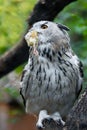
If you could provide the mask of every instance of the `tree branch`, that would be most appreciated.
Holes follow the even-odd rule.
[[[59,126],[53,121],[50,123],[46,123],[45,126],[45,130],[87,130],[87,88],[83,94],[82,94],[80,98],[74,106],[67,117],[66,123],[64,127],[60,125]]]
[[[87,130],[87,89],[86,89],[79,99],[77,103],[76,102],[76,106],[75,104],[68,116],[66,123],[66,128],[65,126],[66,130]]]
[[[32,24],[40,20],[53,20],[55,17],[64,7],[73,2],[77,0],[40,0],[35,6],[35,7],[31,15],[28,19],[28,24],[29,24],[28,28],[25,33],[26,33],[28,29],[29,29]],[[18,66],[25,62],[28,58],[28,48],[23,36],[18,44],[9,51],[4,54],[0,59],[0,78],[6,74],[13,70]]]

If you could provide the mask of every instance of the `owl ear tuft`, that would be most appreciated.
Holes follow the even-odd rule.
[[[62,30],[70,31],[70,29],[66,26],[62,24],[57,24],[58,27]]]

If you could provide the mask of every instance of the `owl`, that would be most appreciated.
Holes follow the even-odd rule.
[[[57,124],[59,122],[63,125],[65,124],[65,120],[64,120],[66,116],[72,107],[80,92],[82,87],[83,77],[83,67],[81,62],[74,52],[73,51],[70,44],[70,39],[68,33],[66,32],[70,29],[64,25],[60,24],[58,24],[48,21],[39,21],[33,25],[29,31],[25,36],[25,39],[29,47],[29,57],[28,62],[23,71],[23,73],[21,79],[21,85],[20,92],[22,96],[24,103],[26,112],[29,113],[35,114],[38,118],[37,124],[36,124],[38,128],[44,128],[43,120],[47,121],[46,120],[50,122],[50,120],[54,120]]]

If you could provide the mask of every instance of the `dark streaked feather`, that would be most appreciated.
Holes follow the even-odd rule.
[[[20,82],[21,81],[22,82],[25,74],[27,70],[23,70],[21,78]]]
[[[79,63],[79,67],[80,75],[83,79],[84,76],[83,69],[83,65],[81,61]]]
[[[22,88],[20,88],[20,95],[22,96],[24,107],[26,105],[26,101],[22,93]]]
[[[83,70],[83,65],[81,61],[79,61],[79,65],[78,63],[80,75],[83,80],[84,75]],[[77,99],[82,89],[82,83],[80,89],[78,91],[78,84],[77,82],[76,93],[76,97]]]
[[[66,26],[61,24],[57,24],[60,29],[63,30],[69,31],[70,29]]]

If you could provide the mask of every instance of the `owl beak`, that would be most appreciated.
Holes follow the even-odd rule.
[[[38,35],[37,31],[34,30],[29,32],[25,35],[25,39],[29,47],[30,46],[36,46],[38,43]]]

